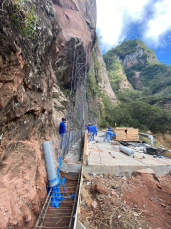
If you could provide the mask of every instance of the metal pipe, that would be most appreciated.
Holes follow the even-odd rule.
[[[56,174],[54,165],[52,156],[50,148],[49,141],[45,141],[47,142],[43,142],[42,145],[45,161],[46,165],[46,169],[49,183],[49,187],[53,187],[58,184],[58,182]]]
[[[138,132],[139,135],[144,136],[150,138],[151,142],[151,145],[153,148],[154,144],[153,139],[153,135],[150,135]]]
[[[134,151],[133,150],[123,146],[120,146],[119,148],[121,152],[122,152],[130,156],[134,156]]]

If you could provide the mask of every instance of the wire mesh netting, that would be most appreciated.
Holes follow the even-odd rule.
[[[67,121],[66,128],[67,126],[67,131],[62,137],[58,135],[49,141],[51,151],[55,169],[56,170],[58,166],[58,158],[60,155],[63,159],[65,156],[75,143],[77,146],[79,155],[81,160],[81,155],[83,144],[83,138],[84,124],[87,119],[88,108],[86,101],[86,94],[87,72],[87,53],[84,48],[83,43],[75,39],[73,64],[71,82],[71,88],[67,106],[67,118],[66,116]]]
[[[67,154],[70,148],[77,142],[79,144],[80,150],[80,154],[81,152],[82,138],[83,134],[84,126],[85,119],[87,115],[87,112],[85,108],[86,100],[86,93],[87,71],[87,55],[86,51],[85,51],[82,43],[78,42],[75,39],[75,44],[74,57],[72,73],[71,86],[70,96],[69,98],[67,112],[67,129],[68,131],[63,138],[62,141],[64,141],[61,154],[63,158],[66,154]]]

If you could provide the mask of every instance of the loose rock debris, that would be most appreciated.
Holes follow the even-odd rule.
[[[160,183],[154,179],[154,174],[147,174],[136,172],[129,179],[126,177],[117,177],[110,174],[102,176],[103,178],[98,175],[92,180],[91,185],[87,186],[85,182],[83,184],[93,201],[97,202],[97,205],[94,209],[92,206],[88,206],[84,201],[81,205],[81,214],[79,219],[82,223],[87,229],[91,228],[96,229],[117,228],[121,229],[122,228],[155,229],[159,228],[163,229],[167,229],[171,228],[171,173],[163,177],[157,177]]]

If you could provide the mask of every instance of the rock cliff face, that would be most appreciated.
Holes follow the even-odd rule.
[[[160,63],[157,59],[155,52],[147,47],[145,43],[140,40],[136,39],[122,42],[120,45],[110,50],[106,53],[103,56],[105,63],[106,63],[107,71],[109,74],[110,81],[112,85],[112,88],[116,88],[116,85],[113,85],[112,82],[117,81],[116,83],[118,84],[121,82],[122,74],[119,74],[118,70],[119,70],[119,66],[122,64],[122,67],[120,67],[124,69],[124,73],[128,79],[130,83],[134,86],[135,89],[137,89],[141,86],[143,86],[142,79],[142,74],[147,66],[154,66],[160,64]],[[128,88],[128,82],[125,87]],[[149,74],[150,70],[149,71],[148,69],[147,74]],[[116,89],[114,93],[117,93]]]
[[[140,64],[145,64],[145,61],[152,61],[157,63],[158,61],[155,54],[147,50],[145,50],[141,48],[137,48],[135,51],[129,54],[125,55],[123,59],[121,59],[122,63],[122,65],[127,67],[128,68],[132,67],[135,64],[142,63]],[[133,85],[135,89],[138,89],[141,84],[140,78],[139,77],[141,72],[137,72],[139,71],[135,72],[135,75],[133,79]],[[119,57],[118,58],[119,60]]]
[[[132,87],[129,82],[125,74],[123,69],[122,62],[114,53],[114,55],[109,52],[109,56],[108,53],[107,53],[103,55],[104,61],[106,65],[107,73],[108,73],[109,81],[113,90],[117,95],[117,93],[123,91],[121,90],[125,88],[128,89],[132,89]]]
[[[137,90],[141,84],[140,78],[139,77],[141,72],[137,72],[139,71],[135,72],[135,75],[133,79],[133,84],[135,89]]]
[[[135,51],[129,54],[125,55],[123,59],[121,59],[123,65],[126,65],[124,66],[130,67],[135,64],[141,62],[141,63],[145,63],[145,61],[143,57],[144,54],[148,55],[147,56],[147,60],[151,60],[157,62],[158,62],[158,61],[155,55],[151,52],[147,50],[145,50],[141,48],[137,48]],[[118,57],[119,59],[121,58],[119,57]]]
[[[85,117],[86,122],[89,122],[100,125],[102,124],[100,115],[102,114],[104,109],[105,109],[105,105],[102,101],[104,97],[108,100],[109,103],[117,104],[117,100],[114,92],[109,81],[108,76],[106,71],[106,67],[102,57],[98,39],[96,39],[95,44],[92,50],[90,57],[90,65],[87,76],[87,88],[86,86],[87,103],[85,107],[86,110],[88,115],[89,116]],[[103,124],[104,126],[104,121]]]
[[[122,79],[122,81],[120,85],[120,90],[124,89],[124,88],[128,89],[132,89],[132,87],[129,82],[126,76],[127,75],[124,75],[123,71],[121,68],[120,75]]]
[[[1,12],[0,17],[0,143],[0,201],[1,205],[0,212],[0,228],[32,228],[39,213],[46,194],[46,189],[47,181],[45,167],[40,143],[56,135],[58,123],[66,113],[67,100],[63,93],[59,88],[60,82],[64,82],[64,85],[69,89],[72,69],[73,53],[75,42],[82,42],[82,48],[86,50],[89,56],[94,42],[96,18],[96,12],[95,1],[84,0],[80,2],[75,0],[44,0],[24,1],[20,0],[16,1],[8,0],[0,3]]]
[[[121,60],[123,66],[130,68],[134,65],[140,63],[145,65],[146,61],[152,61],[154,63],[158,63],[158,61],[156,55],[152,52],[141,48],[137,48],[135,51],[122,57],[122,58],[116,55],[117,59]],[[140,71],[136,71],[134,76],[133,79],[133,85],[135,89],[138,89],[142,82],[141,83],[140,76],[141,72]],[[125,83],[127,80],[127,86],[129,83],[126,78]]]
[[[114,104],[118,103],[117,102],[116,96],[113,90],[112,89],[111,84],[110,84],[108,76],[106,71],[106,67],[102,56],[100,47],[98,42],[97,42],[94,48],[99,62],[100,62],[100,72],[102,81],[102,85],[104,89],[104,90],[109,98],[113,101]]]

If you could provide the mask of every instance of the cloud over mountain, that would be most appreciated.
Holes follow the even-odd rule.
[[[168,39],[168,34],[171,30],[170,16],[171,8],[171,0],[122,0],[118,1],[114,0],[97,0],[97,23],[98,33],[103,36],[101,43],[102,48],[102,52],[112,47],[112,46],[125,39],[130,39],[137,38],[141,39],[154,48],[157,47],[166,45],[166,40],[165,35]]]

